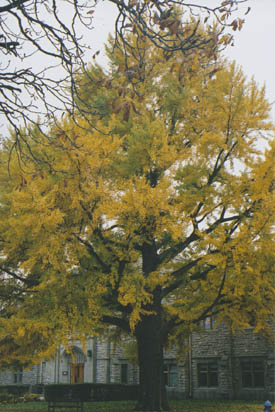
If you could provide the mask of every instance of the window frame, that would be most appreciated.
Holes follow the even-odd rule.
[[[163,371],[164,381],[165,385],[172,388],[178,386],[178,367],[176,362],[175,361],[175,360],[168,361],[164,360],[163,367]],[[174,370],[171,369],[174,368]]]
[[[123,384],[128,384],[129,380],[129,367],[128,363],[121,363],[120,366],[120,382]]]
[[[23,383],[23,372],[24,370],[22,366],[21,368],[15,371],[13,375],[13,378],[14,384],[18,384]]]
[[[219,366],[218,361],[212,360],[208,360],[210,361],[201,361],[197,363],[197,378],[198,388],[218,388],[219,386]],[[205,384],[202,382],[205,381]]]
[[[265,386],[265,364],[264,359],[260,359],[254,358],[250,359],[246,358],[248,359],[242,359],[240,363],[241,363],[241,382],[242,388],[247,389],[255,389],[264,388]],[[259,379],[263,382],[260,384],[256,383]],[[260,368],[256,367],[260,364]],[[251,383],[248,382],[250,381]]]
[[[205,331],[209,331],[214,329],[215,327],[216,320],[214,316],[206,316],[201,322],[201,326]]]

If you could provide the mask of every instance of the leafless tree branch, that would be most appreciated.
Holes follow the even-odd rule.
[[[89,48],[80,34],[83,28],[90,30],[93,24],[93,14],[100,0],[91,5],[82,0],[3,0],[0,10],[0,115],[2,122],[10,125],[15,135],[15,148],[20,150],[20,139],[22,139],[22,126],[25,131],[30,122],[37,123],[41,130],[47,130],[51,122],[55,123],[59,113],[65,112],[73,114],[82,110],[85,116],[94,109],[80,102],[76,78],[79,72],[86,71],[86,55]],[[228,27],[236,30],[241,28],[242,19],[233,19],[232,15],[239,5],[248,0],[232,0],[224,1],[218,6],[210,8],[205,0],[201,0],[200,5],[178,0],[108,0],[117,7],[118,13],[115,25],[115,35],[120,44],[130,46],[127,41],[128,33],[136,33],[139,37],[145,36],[169,57],[175,50],[180,50],[184,53],[196,48],[202,48],[218,34],[214,27],[217,20],[220,25],[219,33]],[[199,21],[208,25],[208,36],[201,38],[199,31]],[[142,47],[136,60],[142,60]],[[229,34],[226,40],[229,44],[232,39]],[[191,23],[192,18],[196,19],[197,24]],[[38,67],[33,67],[33,61]]]

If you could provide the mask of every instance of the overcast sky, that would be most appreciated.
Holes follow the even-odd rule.
[[[247,4],[251,6],[251,12],[245,17],[246,21],[241,32],[235,34],[235,46],[227,49],[227,55],[231,58],[236,60],[243,68],[245,74],[250,77],[254,76],[257,82],[261,85],[266,84],[266,90],[269,101],[275,101],[275,0],[249,0]],[[275,121],[275,105],[273,105],[273,117]]]
[[[225,54],[230,58],[236,60],[243,68],[245,74],[249,77],[254,76],[259,85],[266,84],[267,96],[270,102],[275,101],[275,0],[249,0],[242,6],[240,6],[240,17],[247,9],[249,5],[252,9],[245,17],[245,24],[240,32],[234,33],[235,37],[235,43],[234,47],[228,47]],[[102,50],[102,44],[106,41],[108,33],[113,30],[113,26],[116,13],[114,8],[108,1],[98,3],[94,17],[94,29],[91,33],[91,43],[92,51]],[[193,0],[192,3],[208,4],[213,7],[219,0]],[[101,63],[105,62],[102,51],[97,62]],[[272,112],[275,121],[275,104]]]
[[[266,94],[269,101],[274,102],[275,98],[275,0],[249,0],[241,6],[239,11],[235,16],[245,17],[245,24],[240,32],[234,32],[235,40],[235,45],[226,49],[225,55],[234,60],[243,67],[244,72],[249,79],[252,75],[260,86],[266,84]],[[101,50],[96,62],[102,64],[106,64],[106,58],[104,58],[104,45],[110,32],[114,32],[114,25],[117,14],[117,10],[115,6],[107,0],[98,0],[93,17],[94,29],[88,32],[83,32],[85,43],[91,47],[90,54],[86,56],[86,60],[91,60],[93,55],[96,51]],[[20,68],[32,66],[39,71],[48,64],[47,56],[39,55],[34,54],[22,62],[19,60]],[[221,3],[222,0],[192,0],[193,4],[209,5],[211,7]],[[70,9],[66,8],[63,16],[65,20],[71,18]],[[275,122],[275,103],[272,112],[273,119]],[[248,7],[251,7],[251,11],[245,16],[244,15]],[[80,26],[78,34],[82,34]],[[2,128],[1,132],[6,129]]]

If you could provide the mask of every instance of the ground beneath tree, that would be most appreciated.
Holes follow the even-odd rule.
[[[197,401],[193,400],[191,401],[170,401],[171,412],[259,412],[263,410],[263,402],[232,401],[226,401],[222,402],[218,401]],[[103,402],[85,403],[84,410],[86,412],[133,412],[135,404],[136,403],[131,401],[127,402],[123,401],[124,402]],[[0,404],[0,411],[15,412],[48,412],[48,404],[45,402],[28,402],[30,403],[6,404]]]

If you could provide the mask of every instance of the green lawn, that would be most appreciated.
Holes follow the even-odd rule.
[[[170,404],[171,408],[171,412],[263,412],[263,402],[228,401],[224,402],[214,401],[171,401]],[[86,412],[132,412],[134,408],[135,402],[95,402],[93,403],[85,403],[84,410]],[[47,402],[30,402],[27,403],[0,405],[0,411],[17,412],[47,412]],[[67,409],[58,409],[57,411],[63,412],[68,412],[71,410]]]

